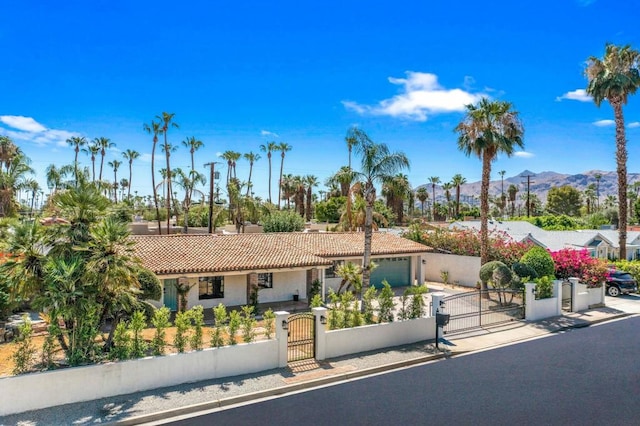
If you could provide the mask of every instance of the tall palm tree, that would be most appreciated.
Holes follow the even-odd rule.
[[[74,179],[77,180],[78,168],[78,155],[80,151],[81,147],[87,145],[87,141],[85,137],[80,137],[74,136],[67,139],[66,142],[70,145],[74,147],[75,154],[74,161]]]
[[[113,188],[114,198],[114,202],[117,203],[117,186],[118,188],[117,172],[122,162],[117,160],[113,160],[113,161],[108,162],[108,165],[113,168],[114,175]]]
[[[501,177],[501,199],[500,197],[501,203],[500,205],[501,215],[504,215],[504,208],[506,204],[506,199],[504,191],[504,176],[506,173],[505,169],[498,172],[498,173]]]
[[[440,184],[440,178],[436,176],[433,176],[428,178],[429,183],[431,183],[432,191],[432,220],[436,221],[435,220],[436,214],[436,206],[435,189],[436,185]]]
[[[167,183],[166,201],[167,215],[167,233],[169,233],[170,227],[172,199],[172,185],[171,187],[172,177],[170,163],[170,158],[171,152],[174,152],[176,148],[168,142],[168,134],[169,128],[179,128],[179,125],[173,121],[175,113],[162,112],[161,115],[155,116],[161,124],[161,132],[164,137],[164,143],[162,144],[162,148],[165,154],[167,177],[166,179]]]
[[[306,199],[306,220],[311,222],[312,216],[312,210],[313,188],[318,185],[318,177],[311,175],[305,175],[305,181],[307,190]]]
[[[103,137],[98,137],[100,138],[95,138],[93,142],[100,148],[100,152],[101,158],[98,181],[102,181],[102,177],[103,167],[105,157],[107,149],[116,145],[110,141],[110,139]]]
[[[194,155],[196,151],[204,146],[204,143],[198,139],[192,136],[182,141],[183,146],[189,149],[191,160],[191,170],[193,171],[195,170]]]
[[[161,126],[160,122],[154,121],[152,120],[150,124],[144,124],[143,127],[144,131],[145,131],[153,136],[153,141],[151,157],[151,173],[152,183],[153,197],[156,213],[156,217],[158,224],[158,234],[161,235],[161,221],[159,207],[156,184],[155,183],[155,153],[158,140],[158,136],[161,132]]]
[[[351,157],[353,148],[357,141],[355,133],[355,129],[357,129],[358,128],[354,126],[348,130],[345,140],[348,150],[348,166],[350,170],[351,168]]]
[[[407,175],[399,173],[384,180],[382,188],[382,195],[386,197],[387,201],[387,207],[390,208],[396,217],[398,223],[402,223],[404,218],[404,203],[406,196],[410,189],[410,186]]]
[[[249,196],[252,185],[251,183],[252,173],[253,166],[256,161],[260,160],[261,156],[258,154],[251,151],[250,152],[243,155],[244,159],[248,161],[250,166],[249,175],[247,185],[247,190],[246,195]]]
[[[0,164],[0,217],[12,216],[15,212],[15,195],[17,191],[24,189],[28,190],[27,186],[30,181],[26,176],[34,173],[33,169],[29,166],[29,160],[16,146],[12,156],[6,156]]]
[[[366,204],[365,212],[363,269],[362,292],[366,291],[370,284],[371,264],[371,254],[373,211],[373,206],[376,199],[376,191],[375,184],[380,183],[409,166],[409,160],[403,152],[391,152],[386,144],[373,142],[365,132],[359,129],[354,129],[354,135],[356,142],[353,149],[361,158],[361,170],[355,173],[364,181],[363,193]]]
[[[47,185],[50,190],[50,195],[56,192],[61,185],[62,180],[62,176],[59,168],[54,164],[50,164],[46,169],[46,173]]]
[[[481,264],[488,262],[488,249],[489,245],[488,230],[489,198],[489,188],[491,172],[491,164],[499,153],[503,153],[507,156],[512,156],[516,147],[523,147],[524,128],[518,116],[518,112],[513,110],[511,103],[502,101],[491,101],[484,97],[477,105],[467,105],[465,118],[456,126],[455,131],[459,134],[458,141],[458,148],[468,156],[473,154],[482,160],[482,176],[480,197],[481,223],[480,235],[481,239]]]
[[[634,95],[640,85],[640,53],[629,46],[619,46],[612,44],[606,44],[603,59],[591,56],[588,60],[585,72],[588,82],[586,92],[593,97],[595,103],[599,107],[603,100],[607,100],[613,108],[616,128],[616,157],[618,181],[619,241],[620,259],[626,259],[627,221],[627,153],[623,107],[627,102],[629,95]]]
[[[599,209],[599,190],[600,182],[602,178],[602,174],[601,173],[597,173],[593,175],[596,181],[596,209]]]
[[[421,214],[423,218],[424,216],[424,207],[425,203],[428,198],[428,191],[426,187],[422,186],[418,188],[418,189],[415,193],[416,198],[420,201],[421,205]]]
[[[134,160],[140,157],[140,153],[134,150],[128,149],[126,151],[122,153],[123,157],[127,160],[128,160],[129,172],[128,186],[127,193],[127,199],[130,199],[130,193],[132,178],[132,164]]]
[[[456,218],[458,218],[460,213],[460,204],[461,186],[463,185],[468,181],[460,174],[455,174],[452,178],[452,183],[455,187],[456,191],[456,197],[455,214]]]
[[[454,186],[451,182],[447,182],[442,185],[442,189],[443,189],[446,201],[446,209],[447,219],[448,219],[451,213],[451,190]]]
[[[291,150],[292,146],[284,142],[279,143],[276,148],[281,154],[280,179],[281,181],[282,177],[283,171],[283,166],[285,157],[285,153]],[[281,185],[279,185],[278,204],[278,209],[280,209]]]
[[[82,151],[88,155],[90,155],[90,159],[92,164],[92,181],[95,182],[95,163],[96,157],[100,152],[100,147],[97,143],[95,138],[91,143],[87,145],[87,147],[82,149]]]
[[[272,161],[271,163],[272,156],[272,152],[276,150],[277,146],[276,142],[272,141],[265,144],[260,145],[260,150],[267,153],[267,156],[269,167],[268,188],[269,186],[268,193],[269,197],[268,199],[269,203],[272,203],[271,191],[272,187]]]

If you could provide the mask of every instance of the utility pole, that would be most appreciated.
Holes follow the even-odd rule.
[[[530,187],[531,183],[536,183],[531,181],[531,177],[536,176],[534,175],[524,175],[520,177],[524,177],[527,179],[526,182],[522,181],[521,183],[526,183],[527,187],[526,205],[527,217],[530,217]]]
[[[212,162],[204,164],[205,167],[210,166],[210,173],[209,204],[208,228],[208,233],[211,234],[213,233],[213,211],[214,195],[214,191],[215,165],[219,162]]]

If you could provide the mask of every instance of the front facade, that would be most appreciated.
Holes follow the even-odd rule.
[[[268,234],[134,236],[136,255],[141,259],[143,264],[157,275],[163,284],[163,298],[153,303],[177,311],[181,297],[177,288],[184,289],[187,308],[200,304],[206,309],[214,307],[221,303],[227,306],[238,306],[250,303],[251,293],[257,289],[259,303],[275,302],[307,299],[312,283],[317,280],[321,282],[324,295],[329,288],[338,289],[341,279],[335,276],[335,269],[340,263],[348,261],[361,264],[364,246],[364,233],[272,233]],[[408,285],[423,281],[423,257],[428,247],[391,234],[374,233],[372,244],[372,259],[378,266],[372,274],[371,283],[379,287],[384,279],[393,286]]]

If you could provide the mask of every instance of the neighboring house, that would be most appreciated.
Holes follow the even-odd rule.
[[[566,248],[570,248],[578,250],[587,249],[591,256],[604,259],[617,259],[619,254],[619,241],[618,230],[586,230],[564,231],[549,231],[545,230],[525,221],[501,221],[491,220],[489,224],[489,231],[498,231],[506,233],[515,241],[521,242],[528,241],[552,251],[556,251]],[[627,258],[631,260],[640,258],[640,231],[627,231]],[[473,229],[479,231],[480,227],[480,221],[458,221],[451,224],[449,229]]]
[[[320,280],[324,293],[328,287],[337,288],[341,278],[335,278],[335,269],[339,263],[349,260],[360,263],[363,255],[364,233],[259,233],[255,234],[214,235],[142,235],[130,236],[135,243],[135,254],[141,259],[143,264],[157,275],[163,286],[163,298],[156,303],[176,310],[179,302],[176,287],[178,283],[190,287],[187,297],[187,307],[201,305],[207,309],[222,303],[228,306],[247,305],[252,288],[259,287],[259,303],[293,300],[295,295],[301,299],[306,299],[313,281]],[[378,265],[372,275],[371,283],[378,286],[385,278],[394,286],[407,285],[423,281],[423,256],[428,250],[427,246],[387,233],[374,233],[372,243],[372,258]]]

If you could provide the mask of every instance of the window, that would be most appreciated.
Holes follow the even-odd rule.
[[[338,277],[337,273],[336,272],[338,268],[343,262],[341,261],[333,261],[333,263],[331,267],[326,269],[325,272],[325,278],[334,278]]]
[[[199,277],[199,299],[211,299],[224,298],[224,276],[212,276],[208,277]]]
[[[258,286],[262,288],[272,288],[273,286],[273,274],[271,273],[259,273],[258,276]]]

